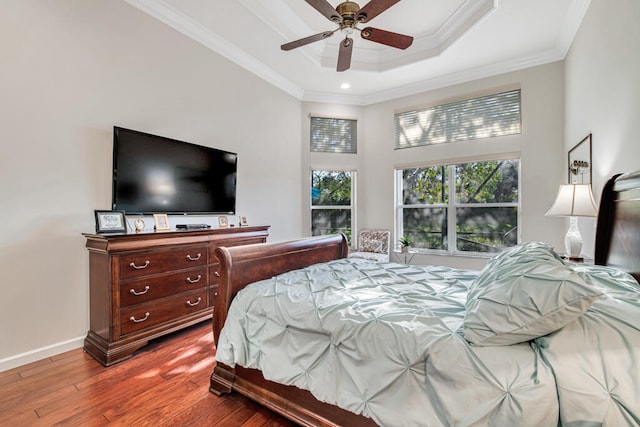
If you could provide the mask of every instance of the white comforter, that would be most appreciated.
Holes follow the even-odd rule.
[[[556,426],[558,422],[558,402],[553,372],[543,360],[538,349],[529,343],[498,347],[476,347],[469,344],[461,334],[467,291],[477,272],[437,267],[409,266],[354,259],[344,259],[291,272],[252,285],[239,292],[233,302],[217,346],[216,359],[222,363],[260,369],[267,379],[309,390],[318,399],[371,418],[383,426],[459,426],[478,425],[509,426]]]

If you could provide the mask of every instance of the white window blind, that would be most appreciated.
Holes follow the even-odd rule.
[[[461,141],[516,134],[521,133],[521,91],[518,89],[510,91],[459,101],[427,108],[398,113],[394,114],[395,136],[394,149],[399,149],[427,145]]]
[[[311,117],[311,152],[318,152],[345,153],[355,154],[357,151],[357,120],[319,117]]]

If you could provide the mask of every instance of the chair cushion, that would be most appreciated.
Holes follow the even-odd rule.
[[[358,258],[371,260],[379,262],[389,262],[389,256],[388,254],[384,254],[369,252],[352,252],[350,253],[349,254],[349,258]]]
[[[360,251],[364,252],[383,253],[383,242],[377,240],[366,238],[362,238],[360,244]]]
[[[384,254],[388,253],[388,248],[389,232],[382,230],[365,230],[360,232],[359,241],[359,251],[362,252],[385,253]]]

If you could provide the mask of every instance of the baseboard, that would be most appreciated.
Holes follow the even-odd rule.
[[[83,347],[84,336],[57,343],[6,358],[0,360],[0,372],[1,372],[52,356],[71,350]]]

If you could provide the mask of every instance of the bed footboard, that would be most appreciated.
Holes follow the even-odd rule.
[[[221,247],[216,249],[215,254],[220,264],[220,274],[218,292],[215,302],[213,317],[213,327],[214,339],[217,345],[221,329],[224,325],[231,302],[239,290],[249,284],[276,276],[285,272],[306,267],[314,264],[347,257],[348,253],[348,245],[346,237],[341,234],[336,235],[323,236],[279,243],[257,244],[227,248]]]
[[[348,257],[348,243],[346,237],[341,234],[303,239],[289,242],[250,245],[227,248],[223,247],[217,248],[215,254],[220,264],[220,275],[218,291],[213,314],[213,329],[214,339],[217,344],[228,313],[229,306],[236,293],[247,285],[260,280],[268,279],[282,273],[315,264]],[[376,426],[371,419],[351,413],[340,408],[318,401],[307,391],[265,380],[260,371],[238,367],[233,368],[223,364],[217,364],[210,378],[210,391],[217,395],[236,391],[298,423],[305,426]]]

